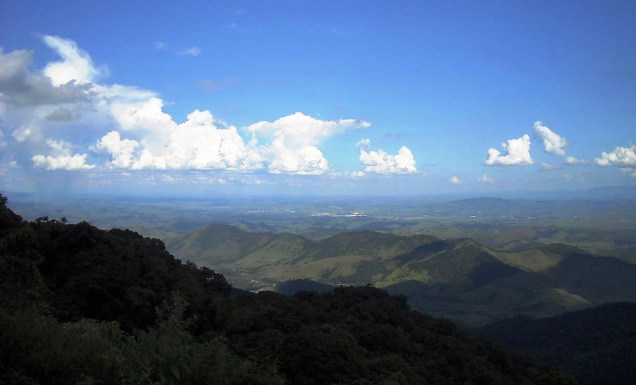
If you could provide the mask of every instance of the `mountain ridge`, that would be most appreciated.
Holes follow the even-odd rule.
[[[272,288],[280,283],[296,279],[307,279],[330,285],[373,285],[386,288],[393,293],[406,295],[412,305],[421,310],[470,322],[484,323],[515,313],[545,316],[611,301],[636,300],[636,267],[614,258],[595,256],[575,246],[557,243],[513,251],[492,249],[469,238],[441,239],[428,235],[414,235],[404,236],[367,230],[341,233],[321,240],[311,240],[289,233],[253,233],[228,225],[214,225],[183,236],[179,243],[168,243],[169,248],[177,256],[220,271],[232,280],[246,283],[246,288],[254,290]],[[204,237],[207,241],[223,238],[219,243],[196,244],[198,237]],[[419,285],[404,286],[399,283],[417,280]],[[231,234],[231,249],[224,234]],[[446,303],[449,311],[442,311]]]

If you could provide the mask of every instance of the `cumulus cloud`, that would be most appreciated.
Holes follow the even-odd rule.
[[[44,36],[43,41],[58,54],[59,60],[48,64],[39,70],[32,69],[32,52],[21,50],[5,54],[0,49],[0,110],[3,120],[4,137],[12,142],[7,148],[15,149],[19,163],[49,170],[79,170],[96,168],[97,159],[106,159],[105,168],[127,170],[157,169],[162,170],[233,170],[237,171],[266,170],[273,173],[320,175],[330,168],[320,146],[324,140],[351,130],[369,127],[371,123],[354,119],[320,120],[299,112],[271,121],[260,121],[245,128],[246,140],[236,127],[218,122],[208,110],[194,110],[184,122],[176,122],[164,109],[164,103],[155,92],[125,85],[96,83],[107,74],[95,66],[90,56],[73,41],[54,36]],[[382,152],[365,152],[367,158],[380,157],[374,161],[367,161],[372,172],[415,172],[415,163],[409,148],[403,147],[395,157]],[[201,49],[194,47],[183,54],[198,55]]]
[[[139,141],[131,139],[122,139],[119,132],[111,131],[99,140],[93,148],[96,151],[104,151],[111,155],[111,167],[138,169],[216,169],[245,170],[261,168],[260,158],[257,152],[247,147],[234,126],[218,128],[210,112],[196,110],[188,115],[187,120],[180,124],[175,123],[170,116],[162,111],[162,101],[154,98],[143,104],[115,108],[115,116],[124,130],[135,132],[143,139]]]
[[[138,141],[127,139],[122,140],[118,131],[111,131],[99,140],[97,142],[95,146],[91,148],[94,151],[104,151],[111,155],[111,165],[118,168],[131,168],[134,162],[135,154],[139,146]]]
[[[321,151],[316,146],[308,146],[293,150],[287,147],[284,142],[284,136],[275,140],[270,147],[266,149],[266,153],[271,154],[272,159],[268,170],[273,173],[284,173],[306,175],[320,175],[329,169],[328,162]]]
[[[195,57],[201,54],[202,52],[202,50],[200,48],[196,47],[190,47],[192,48],[185,49],[179,52],[180,55],[187,56],[193,56]]]
[[[485,174],[483,174],[479,179],[478,177],[478,181],[482,183],[491,183],[495,181],[490,177]]]
[[[577,165],[586,164],[587,162],[586,160],[580,159],[577,158],[572,156],[565,157],[564,164],[569,165]]]
[[[451,183],[457,185],[461,184],[462,183],[460,179],[456,176],[452,176],[452,178],[450,180]]]
[[[71,155],[71,144],[62,140],[58,141],[49,139],[46,143],[54,155],[45,155],[39,154],[32,157],[34,167],[43,168],[47,170],[85,170],[94,168],[95,166],[86,164],[87,154],[77,154]]]
[[[488,151],[488,158],[485,162],[486,165],[502,165],[506,166],[513,165],[517,165],[534,164],[530,154],[530,149],[531,143],[530,138],[526,133],[522,137],[515,139],[509,139],[506,143],[502,143],[501,146],[507,151],[507,155],[502,155],[501,152],[494,148],[490,148]]]
[[[363,166],[363,172],[368,173],[391,174],[408,174],[417,172],[416,163],[413,154],[406,146],[402,146],[396,155],[390,155],[382,150],[374,151],[368,151],[361,148],[359,159]]]
[[[318,146],[324,139],[358,128],[365,128],[370,126],[369,122],[353,119],[344,119],[329,121],[316,119],[300,112],[296,113],[280,118],[272,122],[264,121],[258,122],[248,126],[247,129],[251,134],[254,141],[260,140],[271,141],[271,145],[261,147],[261,154],[270,161],[269,170],[274,173],[311,174],[319,175],[328,170],[328,162]]]
[[[551,129],[544,125],[539,121],[534,122],[534,129],[536,134],[540,137],[543,142],[545,151],[559,156],[565,156],[565,147],[567,146],[567,142],[565,139],[554,132]]]
[[[636,145],[633,145],[629,147],[617,147],[611,152],[603,152],[600,158],[595,158],[594,160],[597,165],[602,166],[608,166],[612,165],[623,166],[636,166]]]
[[[86,154],[77,154],[70,156],[65,155],[53,157],[55,156],[34,155],[32,159],[35,167],[45,168],[47,170],[84,170],[93,168],[96,166],[86,164]]]
[[[89,55],[78,47],[75,42],[55,36],[50,36],[46,35],[43,40],[47,45],[55,50],[62,59],[61,61],[47,64],[42,73],[51,79],[53,85],[58,86],[71,82],[81,84],[92,83],[102,73],[93,64]]]
[[[257,137],[266,138],[278,138],[284,135],[286,143],[291,147],[298,148],[310,146],[315,146],[325,139],[345,132],[353,129],[370,127],[370,123],[365,121],[354,119],[344,119],[329,121],[321,120],[313,118],[300,112],[299,112],[280,118],[272,122],[264,121],[258,122],[248,126],[248,131]]]
[[[33,73],[29,69],[33,59],[31,52],[23,50],[14,51],[4,54],[0,47],[0,101],[4,101],[8,104],[21,107],[26,106],[49,105],[87,101],[90,94],[90,85],[80,85],[74,82],[58,85],[53,84],[51,79],[38,73]]]

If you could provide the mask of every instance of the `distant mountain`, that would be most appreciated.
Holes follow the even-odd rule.
[[[636,303],[622,302],[605,304],[594,308],[561,314],[553,317],[538,319],[522,316],[504,320],[480,328],[476,332],[488,335],[509,348],[517,351],[532,352],[543,363],[554,366],[575,377],[581,385],[630,385],[636,383],[636,328]]]
[[[516,314],[547,316],[613,301],[636,301],[636,266],[613,258],[597,257],[570,245],[554,244],[504,251],[492,249],[467,238],[444,240],[425,235],[405,236],[369,231],[347,232],[317,241],[286,233],[247,232],[230,225],[212,225],[186,234],[170,243],[168,248],[179,257],[220,271],[243,288],[254,290],[270,288],[288,280],[307,279],[330,285],[373,285],[386,288],[392,293],[405,295],[413,306],[428,313],[458,319],[471,324],[488,322]]]
[[[636,187],[632,186],[605,186],[587,190],[578,194],[580,198],[610,200],[621,199],[636,200]]]

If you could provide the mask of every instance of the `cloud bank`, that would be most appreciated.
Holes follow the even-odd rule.
[[[324,140],[353,130],[371,127],[369,122],[356,119],[321,120],[298,112],[270,121],[261,121],[248,125],[242,135],[237,127],[219,122],[208,110],[193,110],[184,122],[177,122],[164,111],[164,101],[154,92],[126,85],[97,83],[108,75],[106,69],[96,67],[88,53],[79,48],[74,41],[46,35],[42,41],[59,56],[59,60],[47,64],[40,70],[32,70],[33,54],[22,49],[4,54],[0,48],[0,115],[3,131],[0,143],[6,147],[6,140],[12,140],[15,151],[11,156],[21,165],[48,170],[120,169],[125,170],[218,170],[243,172],[260,170],[275,174],[306,175],[321,175],[329,170],[329,163],[320,147]],[[415,163],[411,151],[404,147],[395,155],[372,151],[361,156],[368,172],[389,173],[410,173],[415,171]],[[184,55],[197,56],[202,52],[199,48],[193,47],[180,52]],[[156,49],[164,48],[166,44],[156,43]]]

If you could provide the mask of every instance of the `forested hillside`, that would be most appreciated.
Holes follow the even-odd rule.
[[[479,333],[485,333],[511,349],[518,351],[533,352],[543,363],[557,367],[572,375],[583,385],[601,385],[605,384],[622,385],[633,385],[636,378],[636,303],[619,302],[599,306],[594,308],[561,314],[553,317],[539,319],[520,316],[494,323],[479,329]]]
[[[0,383],[5,384],[413,384],[571,384],[571,379],[537,364],[526,355],[513,354],[484,340],[468,337],[449,321],[436,319],[411,310],[403,297],[393,297],[373,287],[339,288],[319,295],[303,292],[287,297],[271,292],[235,296],[222,276],[208,269],[182,263],[169,254],[160,240],[144,238],[127,230],[100,230],[87,223],[70,224],[45,218],[26,223],[6,207],[6,198],[1,197],[0,216]]]

